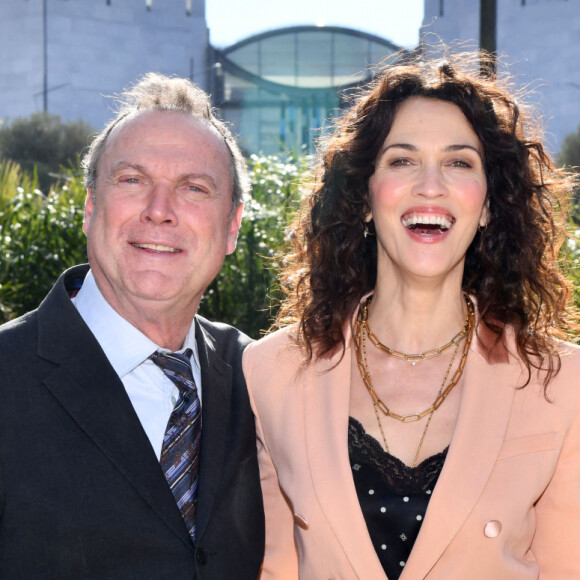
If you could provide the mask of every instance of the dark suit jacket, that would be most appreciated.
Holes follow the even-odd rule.
[[[263,557],[264,519],[256,454],[255,428],[241,367],[241,354],[249,339],[231,327],[212,323],[198,316],[196,333],[202,374],[202,436],[196,546],[191,541],[162,470],[122,384],[99,345],[69,299],[67,291],[85,277],[87,265],[66,271],[38,309],[0,328],[0,578],[9,580],[130,579],[256,579]]]

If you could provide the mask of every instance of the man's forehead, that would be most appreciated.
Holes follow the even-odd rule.
[[[144,163],[148,164],[153,159],[172,159],[177,163],[184,159],[189,159],[188,168],[181,167],[185,173],[211,173],[215,182],[221,182],[221,175],[230,182],[229,186],[233,188],[233,178],[230,152],[222,136],[208,120],[184,111],[154,109],[139,111],[130,114],[114,127],[107,139],[100,159],[98,172],[102,175],[111,175],[118,167],[139,165],[142,159],[150,159]],[[205,155],[199,153],[203,150],[207,151]],[[142,170],[147,173],[147,168],[143,166]]]
[[[177,154],[190,151],[192,161],[199,158],[200,151],[210,151],[208,163],[211,159],[211,165],[227,166],[230,173],[231,155],[222,135],[205,119],[182,111],[164,110],[144,110],[128,116],[113,128],[104,145],[103,153],[99,161],[100,171],[110,171],[106,167],[129,158],[136,162],[139,155],[144,154],[165,157],[173,150]]]
[[[155,109],[146,109],[137,111],[126,116],[113,128],[107,139],[107,144],[111,143],[127,132],[140,131],[146,132],[150,130],[153,131],[161,127],[163,128],[169,125],[182,129],[189,127],[198,135],[200,131],[206,135],[213,135],[217,141],[223,143],[223,138],[211,123],[206,119],[190,113],[186,111]]]

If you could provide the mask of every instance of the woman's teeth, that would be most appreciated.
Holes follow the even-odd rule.
[[[412,228],[415,226],[435,226],[442,231],[445,231],[451,228],[452,222],[444,216],[426,215],[412,214],[402,220],[403,225],[408,228]]]

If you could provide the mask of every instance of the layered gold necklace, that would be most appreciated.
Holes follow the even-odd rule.
[[[361,306],[357,318],[355,331],[353,335],[357,364],[361,378],[371,397],[376,417],[386,451],[390,453],[384,432],[379,411],[384,415],[405,423],[418,421],[428,416],[427,422],[424,429],[414,458],[413,467],[415,467],[428,429],[434,412],[442,405],[446,398],[459,381],[463,373],[473,334],[475,317],[473,304],[468,296],[464,293],[467,310],[465,322],[460,332],[441,347],[418,354],[409,355],[389,348],[382,344],[371,331],[368,322],[368,307],[372,296]],[[455,345],[454,351],[437,395],[431,406],[424,410],[416,413],[401,415],[391,411],[384,401],[379,397],[374,388],[369,369],[366,348],[366,340],[367,336],[371,343],[385,353],[398,359],[408,361],[429,359],[439,355],[451,346]],[[465,338],[461,359],[451,379],[447,381],[463,338]]]

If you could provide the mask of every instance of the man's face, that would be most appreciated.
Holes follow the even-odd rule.
[[[232,204],[232,184],[229,153],[225,145],[210,126],[184,113],[164,111],[146,111],[123,122],[112,131],[98,165],[95,191],[87,196],[83,229],[86,233],[89,262],[99,288],[109,303],[123,316],[131,321],[154,312],[195,313],[203,292],[218,273],[226,254],[234,251],[243,207],[229,220]]]

